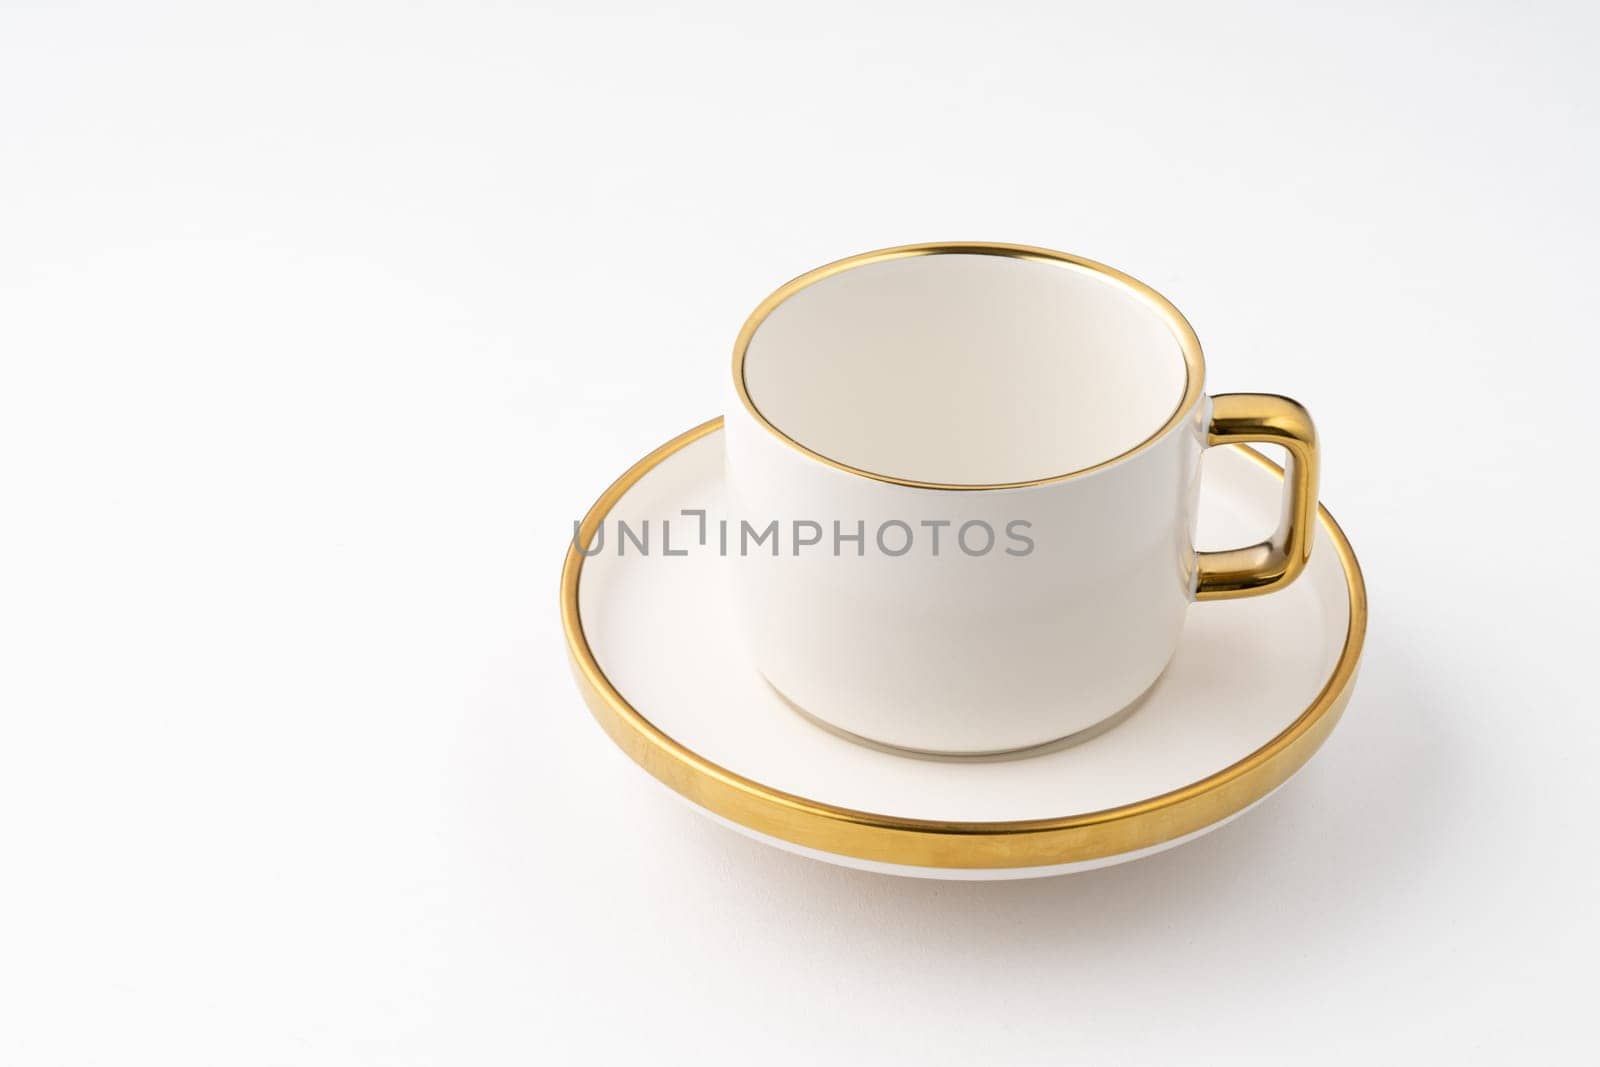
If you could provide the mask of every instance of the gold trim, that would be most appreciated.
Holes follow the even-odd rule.
[[[579,687],[589,708],[615,744],[652,775],[694,803],[741,826],[805,847],[860,859],[909,866],[974,869],[1022,868],[1079,862],[1140,850],[1185,836],[1246,808],[1286,781],[1319,748],[1337,722],[1350,697],[1367,626],[1367,601],[1361,570],[1348,542],[1327,509],[1319,507],[1319,519],[1343,565],[1350,602],[1350,619],[1342,651],[1330,678],[1305,711],[1266,745],[1232,765],[1193,784],[1146,800],[1096,812],[1025,821],[953,822],[913,819],[842,808],[773,789],[712,763],[665,734],[623,698],[598,665],[583,630],[577,594],[585,558],[575,545],[589,543],[608,513],[630,488],[672,454],[721,428],[720,417],[697,426],[649,453],[614,482],[590,509],[565,557],[561,583],[561,620]],[[1251,449],[1243,449],[1251,458],[1279,474],[1282,469]]]
[[[1036,246],[983,242],[910,244],[859,254],[814,269],[786,283],[766,298],[746,320],[735,342],[732,369],[735,388],[744,407],[758,423],[782,441],[806,455],[840,471],[891,484],[917,488],[960,491],[1024,488],[1056,483],[1093,473],[1132,457],[1150,447],[1182,423],[1201,398],[1204,382],[1204,360],[1197,334],[1175,306],[1150,286],[1112,267],[1081,257]],[[992,484],[940,483],[907,479],[861,469],[820,454],[792,438],[767,420],[748,393],[743,367],[750,342],[767,317],[787,299],[815,283],[857,267],[904,258],[943,254],[987,255],[1032,260],[1093,274],[1115,283],[1150,306],[1162,317],[1180,345],[1185,360],[1186,388],[1182,398],[1164,425],[1134,447],[1099,463],[1067,473],[1028,480]]]

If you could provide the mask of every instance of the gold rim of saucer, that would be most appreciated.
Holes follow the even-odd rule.
[[[599,666],[584,634],[577,595],[585,558],[575,546],[588,543],[615,503],[646,474],[686,446],[722,428],[720,416],[675,437],[634,464],[601,495],[585,517],[564,561],[561,583],[561,619],[579,688],[596,720],[627,755],[664,784],[711,813],[752,830],[803,847],[868,861],[907,866],[962,869],[1026,868],[1077,863],[1141,850],[1189,835],[1241,811],[1273,791],[1307,762],[1334,728],[1351,694],[1367,626],[1367,599],[1360,567],[1345,535],[1326,508],[1318,507],[1318,519],[1341,563],[1350,600],[1349,623],[1340,656],[1323,688],[1292,724],[1252,754],[1188,786],[1133,803],[1099,811],[1033,820],[974,822],[924,820],[853,810],[773,789],[705,759],[664,733],[620,694]],[[1283,469],[1252,449],[1240,449],[1281,478]]]

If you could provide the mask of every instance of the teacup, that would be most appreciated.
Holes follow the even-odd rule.
[[[1172,659],[1190,602],[1262,594],[1293,582],[1309,559],[1316,505],[1317,449],[1312,420],[1295,401],[1269,394],[1206,395],[1200,342],[1180,312],[1154,290],[1114,269],[1066,253],[1004,244],[927,244],[873,251],[813,270],[778,289],[750,316],[736,342],[725,439],[735,595],[752,663],[791,704],[830,727],[872,742],[925,753],[975,755],[1025,749],[1083,733],[1135,706]],[[1270,540],[1230,551],[1196,552],[1193,543],[1202,450],[1241,440],[1282,445],[1288,454],[1283,519]]]

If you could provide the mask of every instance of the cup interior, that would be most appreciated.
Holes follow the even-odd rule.
[[[1158,295],[1123,275],[1076,260],[1009,253],[952,251],[843,261],[842,269],[825,268],[781,291],[752,320],[735,366],[751,406],[768,425],[815,454],[874,477],[955,487],[1000,486],[1070,476],[1130,453],[1170,425],[1200,373],[1198,344],[1179,314]]]

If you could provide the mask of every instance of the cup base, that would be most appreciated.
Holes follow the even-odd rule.
[[[997,762],[1024,759],[1073,747],[1099,736],[1125,722],[1144,704],[1160,680],[1160,676],[1136,698],[1118,711],[1088,727],[1051,740],[1014,748],[973,752],[949,752],[900,746],[859,735],[829,722],[806,709],[783,692],[763,674],[762,679],[788,708],[809,723],[852,743],[890,754],[911,758],[947,762]]]

